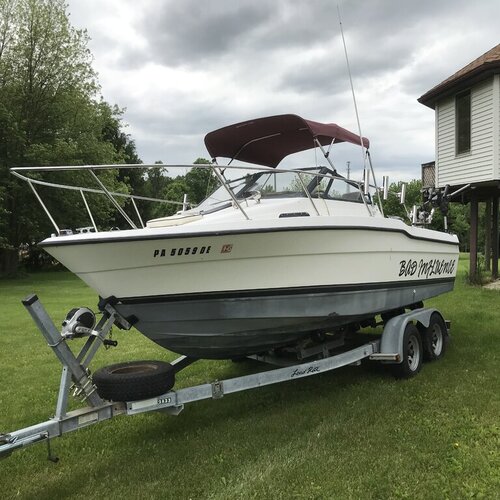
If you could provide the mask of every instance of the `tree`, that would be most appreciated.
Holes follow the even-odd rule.
[[[168,184],[165,191],[165,199],[172,201],[180,202],[184,201],[184,195],[187,195],[187,200],[191,206],[197,205],[207,197],[218,185],[217,179],[211,169],[207,168],[193,168],[184,175],[180,175],[171,180]],[[171,215],[179,210],[179,205],[170,205],[165,215]],[[193,165],[211,165],[210,161],[203,158],[198,158]]]
[[[185,177],[186,182],[189,187],[189,199],[193,204],[197,204],[204,200],[219,184],[218,180],[211,169],[207,168],[200,168],[198,169],[194,168],[187,173]],[[203,158],[199,158],[193,162],[196,165],[209,165],[212,163],[208,160]]]
[[[194,168],[190,170],[184,175],[179,175],[173,178],[167,175],[168,172],[166,167],[160,168],[148,169],[145,175],[145,189],[146,196],[175,202],[177,203],[170,203],[151,205],[144,207],[147,209],[146,214],[148,219],[159,217],[166,217],[174,214],[180,210],[186,194],[189,206],[196,206],[202,201],[220,185],[211,168]],[[210,161],[204,158],[199,158],[192,163],[195,165],[211,165]],[[160,162],[155,162],[159,165],[163,164]]]
[[[461,251],[468,252],[470,247],[470,206],[459,203],[450,203],[448,218],[448,225],[451,231],[458,236]]]
[[[122,130],[122,110],[105,102],[100,96],[97,78],[91,66],[91,54],[87,47],[89,37],[85,31],[73,28],[69,21],[64,0],[0,0],[0,226],[3,236],[0,240],[0,273],[11,271],[20,244],[33,242],[49,234],[52,229],[28,188],[8,173],[9,167],[20,165],[66,165],[139,162],[134,143]],[[76,221],[89,225],[80,195],[61,197],[53,192],[47,192],[44,198],[55,216],[69,219],[71,215]],[[100,173],[113,190],[127,192],[132,182],[140,191],[143,178],[140,171],[115,171]],[[85,173],[64,172],[57,176],[57,180],[96,186]],[[104,221],[112,211],[109,203],[101,197],[92,200],[96,219]]]

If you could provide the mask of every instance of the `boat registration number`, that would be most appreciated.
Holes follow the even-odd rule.
[[[211,246],[195,246],[193,247],[186,247],[166,249],[155,249],[153,253],[153,258],[160,257],[164,257],[168,256],[170,257],[179,256],[200,255],[209,254],[211,250]]]

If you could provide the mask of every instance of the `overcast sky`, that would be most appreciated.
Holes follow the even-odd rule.
[[[338,2],[323,0],[141,0],[77,0],[69,0],[70,19],[76,28],[86,28],[92,40],[90,44],[104,99],[125,108],[125,119],[140,156],[146,164],[160,159],[165,163],[190,163],[198,157],[208,157],[202,138],[207,132],[235,122],[275,114],[294,113],[311,120],[336,123],[355,132],[357,126],[337,16],[337,2],[340,7],[363,133],[371,142],[371,153],[378,176],[389,174],[392,181],[420,178],[420,163],[434,160],[434,112],[416,101],[419,96],[500,42],[500,0],[347,0]],[[346,161],[351,161],[354,178],[360,178],[361,155],[354,145],[337,145],[333,159],[339,171],[345,172]],[[315,163],[312,151],[307,158],[309,166]]]

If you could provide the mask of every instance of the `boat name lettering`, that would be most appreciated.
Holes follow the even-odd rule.
[[[291,374],[291,378],[297,377],[314,373],[316,373],[320,372],[320,368],[316,366],[309,366],[309,367],[302,369],[295,369],[293,373]]]
[[[424,261],[423,259],[417,262],[418,261],[410,259],[400,261],[400,266],[399,277],[404,276],[414,276],[427,278],[431,276],[442,275],[446,275],[454,273],[456,263],[455,259],[451,259],[447,260],[443,259],[432,259]]]
[[[412,276],[416,273],[418,265],[417,266],[417,261],[409,259],[408,261],[404,260],[400,261],[400,267],[399,276]]]
[[[155,249],[153,255],[154,258],[159,257],[163,257],[168,256],[172,257],[175,256],[201,255],[205,254],[209,254],[211,250],[211,246],[202,246],[200,247],[197,246],[193,247],[187,247],[167,249]]]

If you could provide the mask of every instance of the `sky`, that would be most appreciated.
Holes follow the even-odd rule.
[[[190,164],[198,157],[210,158],[202,142],[206,133],[230,124],[270,115],[292,113],[307,119],[338,124],[357,133],[358,129],[336,7],[340,10],[359,114],[362,134],[370,139],[370,149],[377,176],[390,175],[390,181],[420,179],[420,164],[435,159],[434,111],[417,102],[418,97],[500,42],[500,0],[347,0],[336,2],[324,0],[141,0],[76,0],[68,0],[68,10],[73,27],[86,29],[91,38],[89,47],[94,57],[93,66],[98,73],[104,99],[125,109],[124,120],[143,163]],[[362,155],[356,145],[340,144],[332,148],[332,159],[338,171],[345,174],[347,162],[351,164],[351,178],[361,179]],[[311,166],[316,163],[313,150],[279,166]]]

